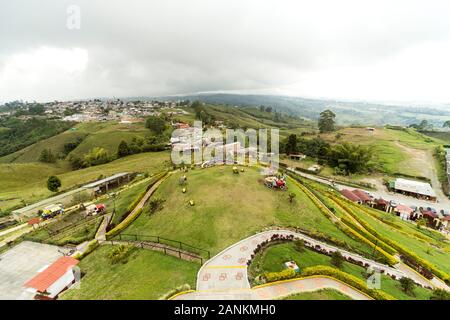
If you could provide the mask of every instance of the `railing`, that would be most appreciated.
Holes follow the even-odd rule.
[[[154,250],[162,252],[166,255],[171,255],[179,258],[184,260],[197,261],[202,265],[205,259],[202,257],[190,252],[184,251],[180,249],[175,248],[167,246],[166,244],[160,243],[149,242],[136,240],[109,240],[104,243],[108,243],[112,245],[125,243],[139,247],[143,249],[147,249]]]
[[[173,247],[177,247],[181,250],[187,251],[207,259],[210,259],[211,255],[210,256],[210,251],[193,246],[177,240],[168,239],[160,236],[145,235],[133,234],[120,234],[116,236],[119,240],[128,241],[145,241],[152,242],[160,244],[164,244]]]

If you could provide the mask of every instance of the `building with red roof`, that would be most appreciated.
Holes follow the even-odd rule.
[[[353,192],[347,189],[344,189],[340,191],[342,195],[351,201],[361,203],[363,202],[361,198]]]
[[[372,202],[372,198],[365,192],[359,189],[356,189],[351,192],[356,195],[362,202],[366,203],[370,203]]]
[[[68,287],[74,282],[75,278],[73,267],[79,263],[79,260],[69,256],[63,256],[40,272],[33,278],[26,282],[24,286],[29,291],[34,292],[38,295],[43,295],[50,298],[54,298],[61,292]]]

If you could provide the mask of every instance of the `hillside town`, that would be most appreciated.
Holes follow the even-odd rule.
[[[94,100],[72,101],[61,102],[57,101],[44,103],[26,102],[12,102],[4,105],[5,109],[14,106],[14,111],[4,111],[0,113],[0,118],[10,116],[16,114],[20,120],[26,120],[35,117],[53,119],[59,119],[64,121],[85,122],[118,121],[124,123],[141,122],[145,117],[152,116],[160,116],[162,110],[170,110],[174,114],[183,114],[186,112],[177,108],[186,105],[189,101],[178,100],[176,101],[158,101],[154,100],[148,101],[143,101],[139,100],[133,101],[125,101],[120,99],[114,100],[110,100],[92,99]]]

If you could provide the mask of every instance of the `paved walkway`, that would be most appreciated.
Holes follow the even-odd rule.
[[[190,292],[176,297],[175,300],[226,300],[230,299],[247,300],[271,300],[283,298],[293,294],[305,292],[311,292],[323,289],[334,289],[346,295],[354,300],[374,300],[354,288],[332,278],[320,276],[314,276],[310,277],[266,285],[251,289],[216,291],[200,291]]]
[[[250,259],[256,247],[263,242],[270,239],[275,234],[287,236],[293,236],[299,239],[303,239],[308,246],[319,246],[324,250],[329,252],[340,251],[344,257],[350,257],[355,260],[363,262],[367,266],[371,266],[379,270],[384,270],[385,274],[395,275],[398,278],[405,276],[403,272],[369,259],[316,240],[301,233],[288,230],[269,230],[249,237],[229,247],[218,254],[203,265],[199,271],[197,277],[197,291],[176,297],[178,299],[261,299],[257,292],[261,292],[263,297],[266,293],[268,299],[276,298],[270,289],[258,290],[260,289],[252,289],[248,280],[247,263]],[[311,281],[301,282],[305,286],[283,285],[281,290],[288,290],[289,294],[297,292],[312,291],[322,289],[321,285],[329,285],[331,282],[329,280],[315,283]],[[340,291],[345,294],[354,289],[349,286],[343,291],[341,286],[336,285],[333,289]]]

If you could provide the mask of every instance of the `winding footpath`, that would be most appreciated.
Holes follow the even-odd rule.
[[[269,230],[251,236],[227,248],[205,263],[198,272],[196,290],[175,296],[174,299],[198,300],[202,299],[211,300],[224,300],[229,299],[246,300],[275,299],[295,293],[314,291],[327,288],[334,289],[354,299],[361,300],[366,300],[371,298],[352,287],[335,279],[324,276],[317,276],[298,279],[260,286],[252,288],[248,280],[247,264],[256,247],[276,234],[287,236],[293,236],[313,246],[317,245],[330,252],[340,251],[344,257],[348,257],[379,270],[383,270],[385,274],[389,274],[400,278],[406,276],[402,271],[338,248],[311,238],[301,233],[288,230]]]

